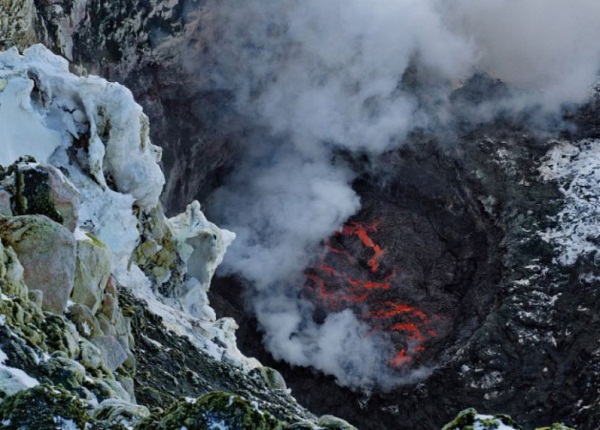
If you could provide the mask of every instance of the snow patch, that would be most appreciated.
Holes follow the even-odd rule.
[[[597,252],[600,239],[600,165],[600,140],[584,140],[575,143],[560,141],[546,154],[539,169],[541,178],[546,181],[555,181],[564,197],[564,206],[555,218],[556,226],[541,233],[542,239],[554,245],[560,253],[556,259],[559,264],[566,266],[572,266],[580,256],[595,254],[594,259],[600,258]]]
[[[7,366],[4,364],[8,357],[1,349],[0,352],[0,389],[7,395],[11,395],[25,389],[34,387],[40,384],[36,379],[31,377],[22,370]]]
[[[58,426],[55,428],[62,430],[80,430],[79,426],[72,420],[56,416],[58,417],[53,417],[53,421]]]
[[[212,420],[208,422],[209,430],[229,430],[229,426],[223,421],[222,420],[218,421]]]
[[[0,77],[4,87],[0,92],[0,141],[2,141],[2,151],[0,151],[0,164],[6,166],[18,158],[27,155],[33,156],[39,161],[46,162],[53,153],[61,144],[61,137],[59,133],[47,127],[42,113],[34,100],[35,81],[28,76],[28,69],[14,66],[20,63],[20,55],[15,47],[5,52],[0,53]],[[60,63],[53,62],[51,67],[61,67]]]
[[[473,430],[489,430],[493,429],[498,430],[518,430],[513,427],[505,424],[501,420],[490,415],[477,414],[475,417],[475,421],[473,425]]]

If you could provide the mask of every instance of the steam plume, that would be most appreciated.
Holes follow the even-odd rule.
[[[227,1],[209,0],[204,9],[212,24],[202,30],[215,59],[215,67],[191,64],[209,78],[202,85],[233,91],[237,110],[260,127],[261,132],[247,137],[244,155],[226,184],[213,198],[213,217],[239,235],[226,257],[224,269],[244,276],[253,286],[253,307],[265,332],[265,343],[275,357],[297,365],[312,366],[337,377],[341,384],[356,386],[387,385],[407,380],[390,376],[385,360],[391,348],[384,337],[367,335],[367,327],[349,311],[330,314],[320,326],[312,321],[312,305],[297,296],[303,281],[302,272],[318,252],[318,244],[342,226],[345,220],[361,207],[358,197],[349,185],[354,176],[350,168],[335,156],[339,150],[377,155],[400,144],[410,130],[434,125],[433,117],[442,118],[450,90],[480,69],[523,90],[513,106],[541,105],[548,111],[556,110],[562,103],[582,101],[595,81],[600,62],[600,29],[595,22],[600,13],[600,4],[595,0],[452,0],[261,0]],[[416,67],[420,79],[426,76],[432,98],[439,101],[436,110],[426,107],[402,81],[410,67]]]

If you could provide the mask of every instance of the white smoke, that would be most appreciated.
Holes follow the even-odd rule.
[[[345,220],[360,208],[359,199],[350,186],[354,172],[334,155],[339,150],[377,155],[396,146],[414,129],[431,125],[430,113],[402,84],[403,76],[412,65],[428,77],[442,110],[451,89],[476,71],[482,70],[524,90],[514,105],[542,104],[547,110],[556,110],[561,103],[582,101],[594,84],[600,64],[600,27],[594,23],[600,12],[598,0],[326,0],[209,0],[204,9],[205,15],[202,42],[211,51],[216,65],[208,73],[205,65],[193,64],[213,88],[234,91],[237,110],[261,127],[261,133],[247,136],[245,155],[211,204],[217,219],[239,236],[224,260],[224,269],[241,275],[254,285],[253,306],[265,334],[265,343],[274,356],[297,365],[312,366],[337,377],[341,384],[356,386],[389,385],[406,379],[392,378],[386,364],[391,348],[384,338],[366,334],[368,328],[349,311],[329,315],[321,326],[311,321],[312,305],[298,298],[303,269],[312,262],[320,242],[342,226]]]
[[[600,48],[597,42],[600,37],[600,28],[596,22],[600,12],[600,2],[592,0],[573,0],[568,2],[557,0],[455,0],[439,2],[443,7],[442,11],[453,32],[473,41],[477,63],[477,67],[504,81],[534,92],[538,100],[529,100],[544,103],[547,109],[555,109],[563,103],[575,103],[583,101],[589,96],[591,87],[597,80],[600,66]]]

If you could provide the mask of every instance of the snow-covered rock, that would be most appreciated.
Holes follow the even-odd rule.
[[[19,391],[36,386],[40,383],[35,379],[26,374],[23,370],[14,368],[6,365],[5,364],[8,358],[5,353],[0,350],[0,391],[5,396],[14,394]]]
[[[157,163],[161,155],[160,149],[150,143],[148,135],[148,120],[139,105],[134,102],[131,92],[122,86],[94,76],[79,77],[69,73],[68,61],[53,54],[41,45],[34,45],[21,55],[15,48],[0,54],[0,81],[3,87],[1,95],[0,129],[6,149],[3,153],[0,163],[7,166],[20,156],[31,155],[41,162],[48,162],[56,150],[71,148],[72,154],[89,174],[104,188],[111,186],[120,192],[131,195],[140,207],[148,209],[156,205],[164,183],[164,176]],[[17,124],[28,124],[24,128]]]
[[[187,207],[186,212],[169,219],[168,223],[181,250],[181,257],[188,265],[188,273],[194,277],[185,284],[185,289],[181,295],[180,300],[184,308],[192,315],[205,319],[214,320],[214,311],[208,307],[207,292],[216,269],[221,262],[227,249],[235,238],[235,234],[227,230],[220,229],[214,224],[208,221],[201,210],[199,202],[194,201]]]
[[[564,196],[564,206],[560,212],[555,218],[557,226],[542,233],[542,238],[558,248],[560,254],[557,259],[559,263],[571,267],[579,258],[596,254],[598,250],[598,242],[600,238],[600,190],[597,186],[600,182],[600,140],[594,139],[589,139],[577,142],[557,141],[545,156],[539,169],[542,180],[557,182],[560,191]],[[596,255],[596,261],[600,256]]]
[[[243,356],[236,346],[234,331],[238,325],[231,319],[217,320],[206,294],[215,270],[235,235],[212,224],[203,216],[198,202],[193,202],[185,213],[168,220],[157,202],[165,180],[159,166],[160,150],[149,142],[148,120],[125,87],[94,76],[80,77],[69,73],[67,62],[40,45],[36,45],[19,54],[15,49],[0,53],[1,105],[8,115],[0,115],[3,148],[0,163],[7,166],[22,157],[33,156],[36,161],[22,162],[5,180],[10,186],[7,192],[4,214],[20,201],[17,172],[27,169],[45,174],[48,196],[49,216],[72,227],[77,224],[72,235],[66,228],[63,235],[72,248],[77,243],[78,264],[75,270],[74,254],[68,258],[57,252],[55,256],[65,267],[65,273],[58,277],[56,270],[45,274],[63,282],[63,289],[53,286],[54,291],[64,291],[51,309],[59,315],[64,311],[75,279],[75,291],[71,299],[90,312],[70,312],[82,336],[91,338],[111,371],[124,362],[129,346],[127,319],[121,314],[116,294],[104,291],[109,275],[114,277],[113,281],[146,301],[151,310],[162,317],[164,325],[176,333],[189,338],[195,346],[217,359],[235,363],[249,369],[260,364]],[[28,247],[23,254],[27,282],[34,271],[29,270],[29,260],[41,262],[39,251]],[[31,281],[31,288],[42,290],[44,307],[59,293],[47,291],[42,283]],[[160,284],[170,281],[174,289],[160,292]],[[143,227],[143,223],[151,223],[152,242]],[[7,228],[7,238],[17,233]],[[119,352],[114,360],[108,350]],[[11,241],[20,253],[16,239]],[[133,253],[141,245],[145,245],[140,252]],[[144,271],[137,265],[147,263]]]
[[[456,419],[444,426],[442,430],[465,430],[469,429],[478,430],[516,430],[520,428],[511,418],[505,415],[493,415],[495,416],[479,414],[474,408],[469,408],[459,413]]]

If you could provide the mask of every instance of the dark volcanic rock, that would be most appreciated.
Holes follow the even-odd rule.
[[[216,391],[231,393],[256,402],[260,409],[267,411],[279,420],[290,422],[316,419],[313,415],[299,406],[285,390],[270,390],[259,374],[249,375],[236,366],[218,361],[199,351],[186,339],[168,332],[161,323],[160,318],[150,313],[140,301],[135,299],[123,289],[119,294],[126,314],[132,318],[132,325],[135,342],[134,354],[137,360],[136,383],[136,398],[140,404],[150,407],[166,407],[182,397],[195,398]]]

